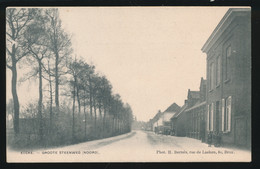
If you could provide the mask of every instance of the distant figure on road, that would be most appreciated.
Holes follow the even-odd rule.
[[[175,129],[172,129],[171,132],[171,136],[174,136],[175,134]]]

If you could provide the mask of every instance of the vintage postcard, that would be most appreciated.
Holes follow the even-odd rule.
[[[10,7],[6,8],[6,111],[7,163],[40,162],[251,162],[251,7],[222,7]]]

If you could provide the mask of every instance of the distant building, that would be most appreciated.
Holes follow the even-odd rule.
[[[152,131],[156,132],[157,129],[159,125],[158,121],[160,118],[161,114],[162,114],[160,110],[159,110],[157,114],[155,115],[153,119],[151,119],[151,123]]]
[[[153,121],[152,120],[154,119],[150,119],[147,123],[147,125],[146,130],[149,131],[153,131]]]
[[[179,136],[186,136],[186,129],[187,119],[185,111],[188,106],[188,105],[185,100],[185,103],[177,113],[175,113],[171,119],[171,127],[172,135]]]
[[[180,111],[181,107],[179,106],[175,103],[174,103],[166,109],[163,113],[160,120],[162,121],[163,131],[164,134],[171,134],[171,119],[174,115]]]
[[[175,114],[171,119],[171,122],[172,130],[176,136],[186,136],[198,139],[205,140],[205,125],[206,99],[206,82],[207,81],[202,78],[201,79],[200,86],[200,90],[198,91],[194,91],[188,90],[187,100],[185,100],[185,104],[181,107],[180,111]]]
[[[206,102],[207,112],[206,117],[207,121],[206,128],[207,133],[221,133],[221,140],[222,144],[229,144],[250,147],[251,139],[251,25],[250,18],[251,13],[250,9],[233,8],[228,10],[227,12],[208,39],[201,50],[207,54],[207,77]]]
[[[169,134],[171,133],[171,119],[174,115],[175,113],[179,112],[180,108],[176,103],[174,103],[168,107],[164,112],[160,113],[158,112],[156,116],[154,116],[158,118],[155,121],[153,126],[154,130],[156,133]]]
[[[200,91],[188,91],[188,96],[187,101],[188,107],[185,111],[185,112],[187,116],[187,134],[185,134],[189,137],[199,139],[203,141],[205,140],[205,125],[206,101],[206,79],[205,81],[202,77],[201,79],[200,86]]]

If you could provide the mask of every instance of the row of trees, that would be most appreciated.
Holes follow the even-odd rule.
[[[67,138],[69,132],[71,137],[72,142],[111,136],[131,131],[130,130],[132,116],[132,112],[129,105],[123,103],[118,94],[114,95],[112,92],[112,87],[107,78],[96,73],[94,65],[89,65],[83,60],[77,60],[72,58],[72,46],[70,36],[63,30],[58,9],[52,8],[48,9],[28,8],[8,8],[6,12],[6,35],[7,67],[12,71],[12,81],[11,85],[13,100],[13,125],[15,136],[18,136],[23,125],[19,124],[20,118],[20,107],[17,92],[17,70],[18,63],[22,68],[29,67],[30,71],[25,74],[20,80],[23,81],[33,78],[37,78],[38,84],[38,94],[39,96],[37,105],[31,106],[25,110],[29,118],[37,120],[37,123],[27,122],[34,129],[38,130],[34,132],[29,132],[29,129],[24,132],[29,133],[37,133],[37,139],[44,140],[47,138],[64,135],[60,139]],[[60,105],[60,98],[68,104]],[[70,102],[72,102],[72,106],[68,106]],[[35,117],[33,115],[37,112]],[[57,138],[51,140],[57,140]]]

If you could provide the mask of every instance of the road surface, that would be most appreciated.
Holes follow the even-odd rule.
[[[159,135],[152,132],[144,131],[133,131],[130,133],[124,134],[119,136],[72,145],[68,146],[49,149],[44,149],[29,151],[32,155],[20,152],[21,153],[13,152],[8,153],[9,159],[14,160],[14,153],[16,153],[15,159],[19,161],[60,162],[133,162],[173,162],[196,161],[251,161],[251,155],[250,151],[219,147],[208,147],[208,145],[198,140],[192,138],[171,136]]]

